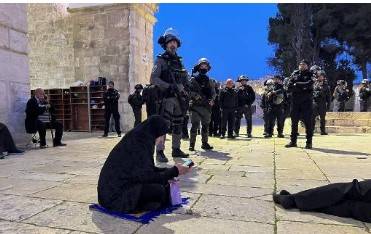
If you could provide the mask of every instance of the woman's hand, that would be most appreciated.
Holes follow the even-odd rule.
[[[181,164],[177,164],[174,166],[176,166],[179,172],[179,175],[183,175],[186,174],[191,171],[191,168],[187,167],[188,166],[184,166]]]

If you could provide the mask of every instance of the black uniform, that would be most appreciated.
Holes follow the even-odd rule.
[[[306,129],[306,133],[307,145],[312,145],[313,127],[312,121],[313,109],[313,74],[308,70],[301,71],[296,69],[292,74],[288,82],[288,91],[292,93],[292,99],[291,120],[292,124],[291,133],[291,143],[296,144],[297,140],[298,128],[298,124],[299,120],[303,120]]]
[[[320,117],[320,125],[321,133],[324,134],[326,133],[325,124],[326,124],[325,115],[326,117],[327,108],[330,104],[331,100],[331,95],[330,88],[326,82],[315,81],[314,85],[313,96],[313,127],[315,127],[315,121],[317,116],[319,115]]]
[[[252,128],[252,108],[251,106],[255,100],[255,93],[252,87],[251,86],[246,84],[247,85],[243,85],[237,89],[238,102],[238,106],[235,125],[235,131],[236,135],[239,135],[240,127],[241,120],[243,116],[244,115],[247,125],[247,135],[251,136]]]
[[[267,87],[265,91],[262,96],[262,101],[261,106],[265,113],[265,125],[266,137],[271,137],[273,134],[275,123],[277,121],[277,129],[279,137],[283,136],[283,132],[285,119],[285,95],[283,85],[276,82],[271,88],[271,89]]]
[[[360,181],[360,182],[355,179],[349,183],[336,183],[314,188],[293,194],[286,191],[281,191],[279,195],[274,195],[273,199],[275,203],[281,204],[286,209],[296,208],[303,211],[319,212],[336,216],[353,218],[365,222],[371,222],[371,180]]]
[[[140,90],[136,90],[133,94],[129,95],[128,100],[128,102],[131,106],[133,110],[135,119],[134,126],[134,127],[138,125],[138,124],[142,122],[142,106],[144,103],[144,99],[140,92]]]
[[[167,168],[159,168],[154,166],[153,156],[156,138],[165,134],[168,130],[168,126],[165,120],[159,116],[152,116],[127,133],[117,145],[113,148],[108,157],[101,170],[97,187],[99,204],[105,208],[112,211],[125,212],[132,212],[150,209],[155,209],[169,204],[169,187],[168,180],[178,176],[179,173],[177,167]]]
[[[143,99],[146,105],[146,110],[148,118],[149,117],[153,115],[159,114],[159,110],[161,103],[162,100],[161,93],[160,89],[157,86],[153,85],[147,85],[144,88],[142,93]]]
[[[220,93],[219,100],[221,111],[221,119],[222,117],[221,126],[221,136],[225,136],[227,124],[228,122],[228,137],[233,137],[233,133],[235,124],[235,113],[238,107],[238,98],[237,93],[234,88],[224,88]]]
[[[371,95],[371,91],[369,87],[366,85],[362,84],[362,85],[359,90],[360,104],[360,111],[363,112],[367,112],[368,110],[368,102]]]
[[[213,136],[212,135],[216,136],[220,136],[221,132],[221,113],[219,99],[220,93],[220,89],[217,87],[215,87],[215,92],[216,96],[215,99],[214,104],[212,107],[211,120],[209,126],[209,136]]]
[[[191,106],[190,104],[191,120],[192,125],[190,137],[190,146],[194,147],[197,135],[197,131],[200,127],[200,121],[201,123],[201,127],[202,143],[204,144],[208,143],[208,136],[209,126],[211,119],[211,107],[210,102],[213,102],[215,98],[215,91],[214,84],[209,78],[206,74],[199,74],[191,79],[190,88]]]
[[[340,85],[337,85],[335,88],[333,95],[334,101],[334,106],[333,111],[336,112],[345,112],[345,104],[350,98],[349,91],[345,88]]]
[[[112,114],[115,122],[115,126],[117,134],[119,135],[121,134],[120,125],[120,115],[118,111],[118,101],[120,97],[120,93],[115,89],[113,88],[109,88],[104,94],[103,96],[105,105],[105,125],[104,134],[107,135],[109,131],[109,124],[111,116]]]

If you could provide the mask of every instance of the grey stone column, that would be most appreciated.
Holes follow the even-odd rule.
[[[29,71],[28,52],[27,25],[27,4],[0,4],[0,121],[7,125],[17,143],[25,143],[27,139],[24,128],[25,110],[26,103],[30,95]]]

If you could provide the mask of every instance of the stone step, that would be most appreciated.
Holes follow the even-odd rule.
[[[340,126],[326,126],[326,131],[329,133],[361,133],[359,134],[366,133],[371,133],[371,127],[358,127]],[[315,132],[319,133],[321,128],[317,127],[315,128]]]
[[[326,118],[326,125],[329,126],[339,126],[358,127],[371,127],[371,119],[361,119],[343,118],[327,118],[327,115]]]
[[[326,118],[331,119],[371,119],[371,112],[327,112],[326,114]]]

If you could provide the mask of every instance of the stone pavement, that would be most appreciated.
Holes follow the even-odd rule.
[[[95,212],[88,211],[88,203],[97,202],[96,184],[100,169],[111,148],[118,142],[119,138],[113,137],[103,139],[88,133],[67,133],[66,139],[67,147],[31,150],[21,156],[10,156],[0,162],[0,233],[144,233],[293,233],[370,233],[371,225],[350,219],[314,213],[283,210],[272,202],[271,196],[272,192],[286,189],[292,192],[340,181],[350,181],[354,178],[362,179],[371,178],[371,170],[370,147],[371,135],[344,135],[314,136],[314,149],[308,151],[302,148],[284,149],[288,139],[261,139],[262,127],[255,127],[253,134],[257,137],[250,140],[244,135],[235,140],[222,140],[211,137],[210,142],[216,147],[214,152],[201,151],[199,141],[196,147],[197,151],[191,157],[197,164],[192,173],[181,179],[183,195],[191,197],[190,204],[178,210],[174,214],[161,216],[152,223],[145,225],[114,218]],[[298,143],[302,147],[305,141],[301,136]],[[188,149],[188,142],[183,142],[183,149]],[[169,147],[165,152],[170,155]],[[170,140],[165,143],[170,146]]]

